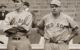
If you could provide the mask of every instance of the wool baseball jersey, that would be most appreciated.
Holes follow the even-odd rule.
[[[77,26],[77,25],[75,21],[69,16],[63,13],[61,13],[59,17],[55,18],[53,16],[51,12],[50,14],[48,14],[42,18],[39,24],[39,26],[43,26],[42,25],[44,26],[44,30],[45,34],[44,32],[44,38],[48,39],[53,37],[56,41],[61,40],[66,40],[70,35],[71,31],[70,24],[72,28],[78,27]]]
[[[14,11],[15,12],[11,12],[7,14],[5,19],[2,23],[3,25],[3,29],[2,27],[3,31],[4,31],[10,28],[14,27],[21,26],[27,30],[28,31],[29,31],[32,25],[32,14],[30,12],[24,11],[20,12]]]

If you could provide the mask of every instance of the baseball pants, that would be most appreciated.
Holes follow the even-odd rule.
[[[65,42],[59,43],[50,43],[49,41],[45,41],[44,50],[68,50],[68,44],[64,43]]]
[[[25,36],[21,36],[23,37],[19,37],[22,39],[14,39],[16,38],[12,39],[12,37],[9,37],[7,48],[9,50],[31,50],[31,45],[29,39]]]

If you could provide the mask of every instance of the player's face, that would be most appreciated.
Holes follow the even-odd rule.
[[[2,7],[1,10],[4,11],[5,11],[5,7]]]
[[[55,14],[60,13],[61,9],[61,6],[55,5],[56,4],[52,4],[50,5],[52,13]]]
[[[25,5],[23,5],[23,9],[29,8]]]
[[[15,3],[16,10],[17,9],[18,9],[22,7],[22,3]]]

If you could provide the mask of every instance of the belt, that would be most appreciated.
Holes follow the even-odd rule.
[[[59,41],[53,42],[55,41],[49,41],[49,43],[66,43],[66,42],[62,40],[63,41]]]
[[[53,41],[49,41],[49,43],[59,43],[57,41],[55,42]]]
[[[14,40],[21,40],[21,38],[19,37],[16,38],[16,37],[11,38]]]

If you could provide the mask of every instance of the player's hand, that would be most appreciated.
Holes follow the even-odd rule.
[[[21,26],[18,26],[17,28],[19,32],[22,32],[27,33],[28,31]]]
[[[17,28],[15,27],[13,27],[5,31],[7,33],[16,33],[17,32]]]
[[[50,42],[56,42],[56,38],[55,37],[51,37],[50,40]]]
[[[15,27],[13,27],[9,29],[5,31],[5,32],[8,37],[14,35],[12,34],[16,34],[18,31],[19,30]]]

